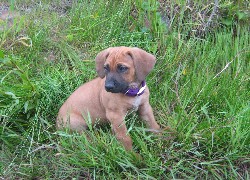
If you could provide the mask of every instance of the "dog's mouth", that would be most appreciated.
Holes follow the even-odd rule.
[[[116,93],[125,93],[127,91],[116,89],[110,90],[105,88],[107,92]]]

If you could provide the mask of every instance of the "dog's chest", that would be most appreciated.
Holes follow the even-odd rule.
[[[133,98],[131,102],[131,108],[128,110],[133,111],[137,111],[141,103],[142,97],[141,96],[137,96]]]

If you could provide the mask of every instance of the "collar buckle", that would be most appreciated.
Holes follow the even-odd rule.
[[[146,84],[145,79],[143,82],[142,80],[141,86],[143,86],[139,89],[140,88],[132,89],[128,89],[125,94],[125,95],[130,96],[139,96],[143,94],[146,88]]]

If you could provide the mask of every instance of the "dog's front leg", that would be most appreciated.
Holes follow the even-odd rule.
[[[132,142],[131,138],[127,132],[127,128],[125,124],[125,120],[124,119],[126,114],[122,112],[119,112],[110,110],[106,112],[107,119],[110,121],[112,127],[112,131],[113,131],[118,141],[122,143],[126,150],[132,150]]]
[[[160,131],[160,127],[155,120],[153,113],[153,111],[151,105],[150,106],[149,102],[146,102],[140,106],[139,107],[139,113],[140,117],[144,120],[149,128],[153,131],[158,132],[159,129]]]

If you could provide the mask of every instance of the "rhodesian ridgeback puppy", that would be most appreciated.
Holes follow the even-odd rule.
[[[127,128],[125,124],[125,117],[128,111],[134,110],[138,110],[140,116],[146,123],[149,128],[156,131],[160,129],[160,127],[155,120],[152,109],[149,103],[149,90],[145,82],[145,78],[152,69],[156,61],[154,56],[139,48],[121,47],[112,47],[100,52],[95,59],[97,73],[99,77],[91,81],[84,84],[74,91],[62,106],[59,111],[57,119],[57,128],[69,127],[72,130],[81,132],[87,129],[87,122],[84,120],[90,116],[93,125],[97,120],[100,122],[109,122],[116,137],[123,145],[126,150],[132,150],[132,140],[127,132]]]

